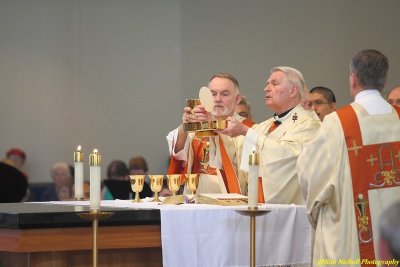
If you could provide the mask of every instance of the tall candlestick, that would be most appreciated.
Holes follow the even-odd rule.
[[[99,212],[100,208],[101,176],[101,156],[97,149],[94,149],[92,153],[89,155],[90,171],[90,210],[93,211]]]
[[[249,165],[248,186],[248,207],[251,209],[257,209],[258,205],[258,189],[259,163],[259,157],[257,152],[256,154],[256,148],[253,148],[253,153],[249,155]]]
[[[74,183],[75,199],[80,200],[78,199],[83,199],[83,163],[84,155],[82,151],[81,150],[81,146],[79,145],[74,153],[74,177],[75,181]]]

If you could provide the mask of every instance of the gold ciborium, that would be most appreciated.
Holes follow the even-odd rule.
[[[206,121],[197,121],[187,122],[183,123],[183,128],[185,132],[195,132],[196,137],[212,136],[216,136],[215,130],[222,130],[227,128],[227,120],[215,120],[210,118],[210,120]],[[193,108],[200,104],[204,106],[205,111],[211,114],[214,108],[214,98],[210,89],[206,87],[201,87],[199,93],[199,99],[187,99],[186,101],[187,107],[191,108],[191,112],[193,115]]]
[[[173,196],[176,196],[176,192],[178,191],[180,187],[181,175],[179,174],[169,174],[171,175],[167,175],[168,183],[168,187],[171,192],[172,192]]]
[[[160,202],[160,200],[158,196],[158,193],[162,190],[163,182],[164,175],[149,175],[150,179],[150,185],[152,192],[154,192],[153,202]]]
[[[193,196],[194,194],[195,196],[199,181],[199,174],[186,174],[187,179],[186,182],[187,187],[192,193]]]
[[[133,201],[138,203],[141,202],[139,195],[139,193],[143,190],[144,182],[145,175],[132,175],[128,176],[130,177],[131,188],[134,193],[135,191],[135,197]]]

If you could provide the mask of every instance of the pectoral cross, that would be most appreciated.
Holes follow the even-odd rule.
[[[297,113],[295,113],[292,118],[292,119],[295,124],[296,120],[298,120],[298,118]]]

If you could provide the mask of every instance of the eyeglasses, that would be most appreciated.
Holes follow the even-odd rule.
[[[320,100],[316,100],[314,101],[309,101],[308,103],[308,107],[312,108],[310,107],[314,106],[320,106],[324,104],[329,104],[331,103],[324,101]]]

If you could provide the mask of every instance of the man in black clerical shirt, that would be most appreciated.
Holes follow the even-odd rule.
[[[262,178],[262,185],[263,193],[259,192],[259,200],[263,201],[260,195],[264,196],[264,201],[270,203],[291,204],[289,203],[303,204],[304,200],[300,188],[296,170],[296,165],[297,159],[302,149],[302,144],[313,138],[320,126],[320,122],[312,110],[306,110],[302,107],[301,102],[308,94],[307,88],[302,74],[296,69],[289,67],[276,67],[272,69],[264,90],[266,106],[276,114],[273,117],[259,124],[254,125],[252,128],[242,125],[232,118],[228,119],[230,122],[229,127],[219,132],[231,136],[243,136],[239,145],[243,145],[241,165],[241,170],[248,171],[248,156],[252,153],[254,149],[258,150],[260,160],[259,169],[259,174]]]

